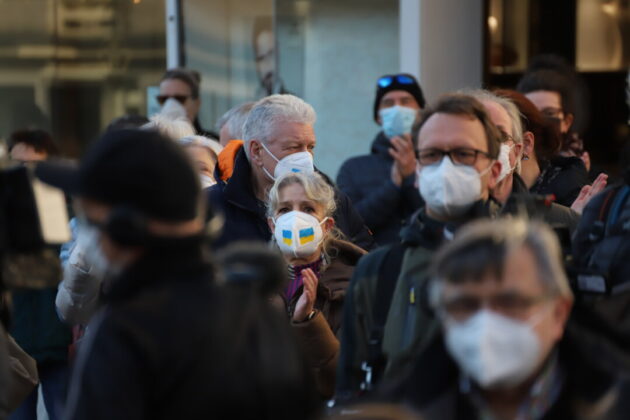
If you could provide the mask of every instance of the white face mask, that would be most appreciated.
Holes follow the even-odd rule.
[[[187,112],[184,106],[180,102],[173,98],[168,98],[164,103],[161,108],[159,113],[169,118],[174,120],[182,118],[187,118]]]
[[[463,322],[447,322],[445,338],[447,349],[464,373],[477,382],[482,388],[507,387],[518,385],[528,378],[535,370],[540,359],[541,345],[538,337],[533,330],[533,326],[541,319],[528,322],[518,321],[488,310],[481,310],[469,319]]]
[[[500,151],[498,159],[501,164],[501,171],[498,178],[497,182],[500,182],[513,172],[514,168],[510,163],[510,154],[515,145],[510,146],[504,143],[500,145]]]
[[[208,188],[216,184],[216,181],[211,177],[207,175],[203,174],[200,175],[201,188],[203,189]]]
[[[424,166],[418,174],[420,193],[426,204],[433,212],[444,218],[457,218],[466,213],[481,196],[481,176],[485,175],[490,169],[491,165],[480,174],[473,166],[463,165],[454,165],[449,157],[444,156],[440,163]]]
[[[298,258],[308,257],[316,252],[323,238],[323,232],[321,226],[328,218],[326,218],[320,222],[314,216],[298,211],[292,211],[278,217],[275,221],[274,236],[277,243],[282,253],[288,255]]]
[[[313,157],[311,153],[307,152],[300,152],[291,154],[286,156],[280,160],[272,153],[269,150],[261,140],[260,144],[265,151],[277,162],[274,172],[274,176],[271,175],[264,166],[262,168],[266,175],[272,180],[276,179],[287,173],[297,173],[299,172],[307,174],[313,173],[314,171]]]
[[[418,112],[412,108],[397,105],[379,110],[379,114],[383,131],[388,138],[410,133]]]
[[[103,252],[100,244],[101,240],[101,233],[98,228],[87,223],[83,222],[79,226],[77,237],[77,242],[76,247],[81,247],[82,264],[84,268],[89,274],[102,282],[118,276],[122,271],[122,266],[118,266],[109,261]]]

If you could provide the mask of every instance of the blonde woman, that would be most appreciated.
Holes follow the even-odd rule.
[[[299,340],[303,342],[307,357],[314,371],[318,390],[323,397],[331,397],[334,391],[335,374],[339,348],[337,336],[340,326],[345,293],[357,261],[366,251],[342,239],[332,216],[335,210],[334,189],[318,174],[289,173],[277,179],[269,193],[268,208],[268,221],[275,244],[281,252],[288,266],[289,279],[282,294],[286,309]]]

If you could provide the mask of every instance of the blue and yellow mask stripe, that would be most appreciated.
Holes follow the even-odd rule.
[[[314,239],[314,229],[312,228],[308,228],[304,229],[299,230],[299,244],[302,245],[306,244],[313,241]]]
[[[282,239],[285,244],[289,246],[291,246],[293,241],[292,240],[292,232],[289,230],[283,230],[282,233]]]

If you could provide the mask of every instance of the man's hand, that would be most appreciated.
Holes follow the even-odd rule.
[[[389,150],[389,154],[394,160],[391,177],[394,184],[400,187],[403,180],[414,173],[416,168],[416,159],[412,143],[410,134],[406,134],[401,137],[397,136],[390,139],[390,142],[392,146]]]
[[[317,295],[317,291],[318,279],[314,272],[309,268],[302,271],[303,279],[303,291],[296,305],[292,319],[295,322],[303,322],[312,313]]]
[[[607,184],[608,174],[600,173],[592,185],[585,185],[581,190],[577,198],[570,207],[581,215],[584,208],[593,197],[603,190],[604,190]]]

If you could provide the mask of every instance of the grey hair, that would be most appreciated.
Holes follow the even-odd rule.
[[[207,137],[199,135],[194,135],[181,138],[177,141],[184,147],[189,147],[193,146],[202,147],[208,150],[214,157],[215,162],[223,148],[218,142]]]
[[[255,102],[246,102],[233,107],[223,114],[217,123],[217,129],[220,130],[227,124],[227,128],[230,139],[242,139],[243,135],[243,126],[251,109],[255,104]]]
[[[488,274],[494,275],[498,281],[502,278],[506,259],[515,251],[525,246],[532,252],[537,265],[538,278],[546,292],[553,296],[560,296],[572,299],[573,295],[563,265],[563,258],[558,239],[552,230],[545,223],[508,217],[498,220],[485,220],[474,222],[462,228],[453,241],[449,243],[440,250],[434,259],[432,267],[432,273],[435,287],[430,296],[435,306],[438,291],[443,282],[458,284],[469,281],[481,281]]]
[[[176,141],[184,137],[193,136],[195,135],[195,130],[191,123],[187,119],[183,118],[173,119],[160,114],[156,114],[150,118],[150,122],[143,125],[140,129],[149,131],[152,130],[156,131],[166,137]]]
[[[464,93],[473,97],[481,102],[486,101],[494,102],[502,107],[507,113],[511,122],[511,136],[516,144],[523,144],[523,130],[521,120],[521,114],[517,106],[508,98],[496,94],[490,91],[481,89],[477,89],[475,90],[469,90],[464,92]]]
[[[249,147],[251,140],[257,140],[266,143],[272,140],[277,123],[297,123],[310,125],[314,125],[316,121],[316,114],[312,106],[296,96],[288,94],[275,94],[266,97],[258,101],[251,109],[243,126],[243,131],[244,149],[247,157],[249,160]]]

